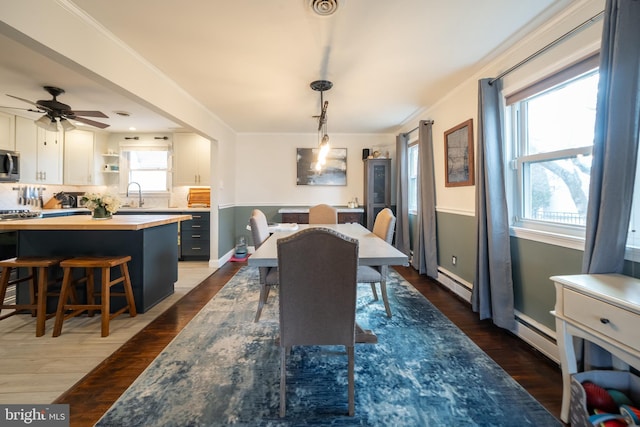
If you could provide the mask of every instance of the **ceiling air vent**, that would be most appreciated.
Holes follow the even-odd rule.
[[[311,0],[310,4],[313,11],[318,15],[323,16],[327,16],[331,15],[337,11],[338,5],[338,0]]]

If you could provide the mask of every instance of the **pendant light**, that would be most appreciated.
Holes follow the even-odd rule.
[[[310,86],[313,90],[320,92],[320,99],[321,111],[318,117],[318,138],[319,142],[318,147],[318,155],[315,170],[320,171],[326,162],[326,158],[330,150],[329,137],[327,131],[327,117],[328,101],[324,101],[323,96],[324,91],[331,89],[333,85],[332,82],[325,80],[318,80],[311,83]]]

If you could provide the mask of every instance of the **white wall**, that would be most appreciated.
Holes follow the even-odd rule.
[[[335,148],[347,148],[347,186],[310,186],[296,185],[296,148],[315,148],[317,144],[317,133],[308,134],[238,134],[236,150],[236,204],[240,206],[267,205],[292,205],[307,206],[318,203],[325,203],[333,205],[345,205],[356,196],[361,204],[363,200],[363,174],[362,149],[367,148],[380,150],[383,154],[389,151],[393,160],[395,156],[395,136],[390,134],[379,135],[351,134],[330,134],[331,146]]]
[[[479,73],[471,76],[454,90],[441,99],[434,105],[427,108],[413,120],[407,122],[404,131],[409,130],[417,125],[419,120],[434,120],[433,132],[434,150],[434,166],[436,185],[436,202],[438,210],[467,215],[475,215],[475,186],[457,187],[445,187],[444,170],[444,132],[473,117],[474,137],[474,148],[477,148],[477,138],[478,80],[484,78],[492,78],[519,62],[604,9],[604,0],[577,1],[575,5],[556,17],[541,28],[492,61]],[[602,26],[602,19],[586,29],[574,35],[555,47],[504,78],[503,93],[507,95],[540,79],[550,73],[585,57],[599,49]],[[477,159],[477,149],[473,150]]]

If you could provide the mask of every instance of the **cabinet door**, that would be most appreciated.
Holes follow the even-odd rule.
[[[93,184],[94,156],[94,133],[90,131],[78,130],[74,130],[65,134],[64,149],[64,183],[68,185],[82,185]]]
[[[210,141],[195,134],[181,134],[179,133],[174,135],[173,147],[174,153],[174,161],[173,176],[174,185],[195,185],[210,186]]]
[[[32,184],[38,183],[37,176],[37,152],[36,148],[37,140],[37,128],[32,120],[17,116],[16,119],[16,149],[20,154],[20,182]]]
[[[374,159],[372,160],[365,160],[365,203],[367,228],[372,230],[375,218],[380,211],[386,207],[390,207],[390,159]]]
[[[0,112],[0,148],[11,151],[15,151],[15,116],[6,113]]]
[[[63,158],[63,145],[64,147],[63,132],[57,132],[47,131],[41,128],[37,128],[37,171],[38,182],[52,184],[62,184]]]

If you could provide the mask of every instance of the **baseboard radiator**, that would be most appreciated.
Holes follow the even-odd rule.
[[[526,315],[516,310],[515,315],[517,320],[515,335],[559,365],[560,364],[559,353],[556,341],[556,333],[552,330]],[[449,290],[469,304],[469,308],[471,311],[471,299],[472,285],[453,273],[439,266],[437,281],[440,285]]]

